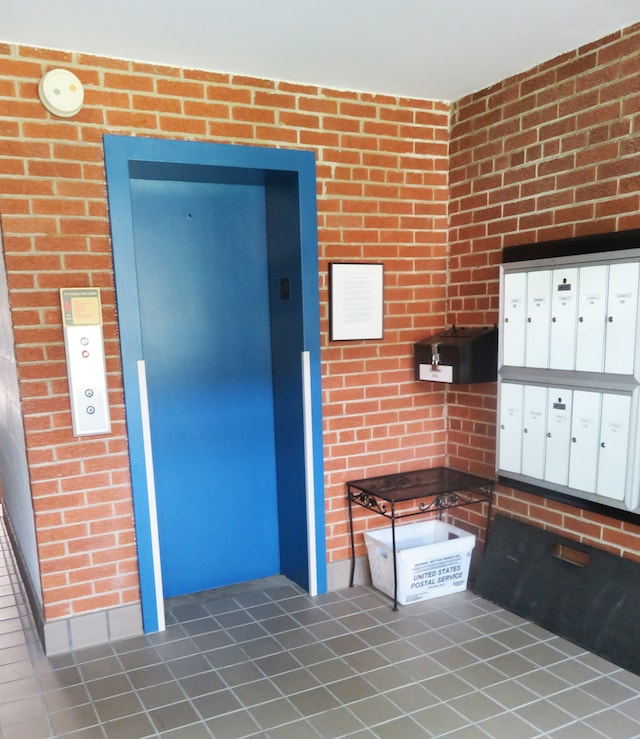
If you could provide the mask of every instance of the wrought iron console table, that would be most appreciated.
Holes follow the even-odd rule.
[[[391,520],[394,580],[394,597],[393,610],[397,610],[397,573],[395,525],[398,520],[427,513],[437,512],[439,520],[445,510],[487,502],[487,536],[489,528],[493,495],[493,480],[444,466],[403,473],[398,473],[347,482],[347,490],[351,552],[350,587],[353,586],[355,567],[355,549],[353,523],[353,503]]]

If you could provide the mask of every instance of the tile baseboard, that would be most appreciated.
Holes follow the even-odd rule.
[[[141,635],[143,631],[141,605],[138,603],[89,613],[44,623],[44,634],[43,643],[45,654],[49,656],[66,653],[75,650],[108,643],[122,639]]]

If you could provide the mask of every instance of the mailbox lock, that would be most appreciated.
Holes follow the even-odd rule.
[[[572,443],[576,443],[577,442],[577,438],[576,437],[572,437]]]
[[[601,442],[600,446],[601,446],[602,449],[606,448],[606,444],[605,442]]]
[[[440,360],[439,355],[439,347],[438,343],[433,343],[435,344],[431,344],[432,362],[433,367],[438,365]]]
[[[613,316],[609,316],[608,318],[608,322],[611,323],[613,322]]]
[[[546,438],[551,438],[552,435],[551,432],[547,432],[546,436],[548,437]]]

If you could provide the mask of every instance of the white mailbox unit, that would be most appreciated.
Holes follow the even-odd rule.
[[[577,498],[628,512],[640,513],[640,435],[638,427],[640,388],[640,342],[636,339],[640,325],[640,249],[621,250],[505,263],[501,266],[498,395],[498,476],[505,482]]]

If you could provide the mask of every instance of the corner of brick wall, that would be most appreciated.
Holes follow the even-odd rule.
[[[499,266],[504,246],[631,229],[640,227],[640,101],[637,91],[640,86],[640,25],[636,25],[460,100],[453,106],[450,166],[450,243],[448,304],[450,324],[492,325],[498,321]],[[640,527],[514,490],[499,488],[494,511],[526,520],[627,557],[637,558]],[[449,431],[447,453],[458,466],[495,471],[496,405],[495,386],[450,391],[448,397]]]

